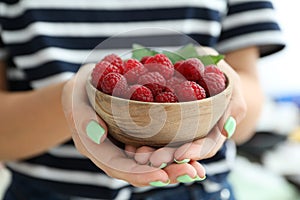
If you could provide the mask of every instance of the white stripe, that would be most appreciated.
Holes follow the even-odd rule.
[[[263,32],[251,33],[242,35],[222,41],[217,45],[217,49],[220,53],[224,53],[241,48],[257,45],[260,46],[264,46],[273,45],[277,43],[280,44],[284,44],[284,41],[281,32],[277,31],[265,31]]]
[[[202,7],[221,11],[225,9],[226,5],[223,1],[218,0],[204,1],[192,0],[188,1],[184,0],[157,0],[145,1],[135,0],[126,1],[120,0],[106,0],[92,1],[92,2],[84,0],[73,0],[71,4],[69,0],[52,1],[54,0],[42,0],[44,1],[36,0],[23,0],[19,4],[8,6],[3,3],[0,3],[0,13],[5,16],[10,17],[16,17],[22,14],[27,9],[81,9],[100,9],[115,10],[138,9],[142,9],[169,8],[173,8],[186,6],[195,7]]]
[[[208,34],[213,36],[217,36],[220,32],[221,28],[220,24],[218,22],[195,19],[186,19],[182,20],[169,20],[150,22],[139,22],[117,23],[60,23],[40,22],[36,22],[31,24],[26,28],[21,30],[7,31],[3,31],[3,39],[8,43],[19,43],[26,42],[39,35],[52,36],[68,36],[85,37],[98,36],[108,37],[116,35],[116,34],[124,36],[140,36],[155,35],[178,34],[177,32],[182,32],[187,34],[192,33],[197,33]],[[149,32],[149,28],[161,28],[156,30],[153,32]]]
[[[33,177],[52,181],[56,181],[69,183],[82,184],[87,184],[115,189],[119,189],[120,188],[128,185],[128,183],[124,181],[108,177],[106,174],[88,172],[78,171],[65,170],[36,165],[31,164],[27,163],[19,163],[9,162],[8,165],[10,167],[14,170],[29,176]]]
[[[86,158],[86,157],[79,153],[74,146],[69,145],[67,146],[61,146],[54,148],[51,149],[47,152],[50,154],[57,157],[62,157],[79,158]]]
[[[75,74],[72,72],[65,72],[58,74],[50,76],[49,76],[46,78],[37,80],[30,83],[31,87],[35,89],[41,88],[58,83],[60,83],[68,80]]]
[[[262,10],[250,11],[249,11],[232,15],[229,16],[224,20],[223,25],[223,30],[227,30],[231,28],[249,24],[253,24],[261,22],[276,22],[277,20],[274,15],[274,11],[269,9],[260,9]]]
[[[33,68],[35,67],[51,61],[61,61],[78,64],[90,63],[91,62],[96,62],[98,61],[106,55],[113,52],[114,53],[119,55],[126,56],[127,53],[128,57],[130,53],[129,49],[112,49],[106,50],[108,49],[81,50],[77,50],[65,49],[55,47],[51,47],[49,48],[43,49],[33,54],[15,57],[14,60],[17,65],[20,69],[26,69]],[[101,44],[97,47],[101,48]]]

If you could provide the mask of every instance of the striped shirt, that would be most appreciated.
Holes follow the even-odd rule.
[[[143,1],[137,0],[124,1],[120,0],[41,0],[0,0],[0,59],[5,59],[8,65],[7,74],[9,90],[14,91],[33,90],[70,79],[84,62],[96,62],[104,55],[111,52],[126,54],[132,43],[140,43],[146,46],[162,46],[166,48],[174,48],[190,42],[212,47],[224,54],[228,52],[255,45],[259,47],[261,57],[280,51],[285,46],[282,37],[271,2],[263,0],[189,0],[147,0]],[[46,153],[31,159],[18,162],[11,162],[7,164],[13,172],[21,174],[52,190],[75,196],[106,199],[116,199],[120,196],[130,196],[131,191],[137,193],[152,190],[152,187],[142,188],[133,188],[123,181],[110,178],[103,173],[90,161],[78,153],[71,141],[63,145],[51,149]],[[201,161],[207,170],[208,180],[203,182],[208,190],[211,185],[209,180],[213,180],[214,175],[228,173],[233,158],[234,152],[232,145],[228,142],[214,157]]]

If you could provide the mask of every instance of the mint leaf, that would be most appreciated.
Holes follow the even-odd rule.
[[[152,56],[156,54],[157,54],[159,53],[151,49],[138,44],[133,44],[132,54],[132,58],[139,60],[140,60],[145,56]]]
[[[225,56],[223,55],[207,55],[199,56],[200,55],[196,56],[204,65],[205,66],[213,64],[216,65],[220,60],[224,59]]]
[[[181,56],[186,59],[189,58],[197,57],[199,56],[197,51],[194,45],[192,44],[188,44],[181,48],[176,51],[175,52],[175,53],[180,55]]]
[[[163,55],[164,54],[170,59],[173,64],[177,63],[176,62],[181,60],[185,60],[186,59],[179,54],[174,52],[166,51],[162,51]]]

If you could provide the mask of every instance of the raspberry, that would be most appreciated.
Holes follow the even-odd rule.
[[[137,85],[133,85],[129,88],[128,93],[127,95],[129,99],[139,101],[149,102],[153,102],[154,100],[153,95],[150,89],[144,86],[135,84]]]
[[[140,76],[144,74],[148,71],[142,63],[135,59],[129,59],[125,62],[124,67],[124,75],[127,80],[127,81],[129,84],[133,84],[137,82],[137,80]]]
[[[91,75],[92,79],[92,83],[98,90],[102,90],[101,87],[101,83],[105,75],[106,75],[113,72],[116,73],[121,73],[121,69],[114,65],[112,65],[106,61],[101,61],[97,63],[94,68]]]
[[[200,80],[204,72],[204,66],[202,62],[199,59],[195,58],[190,58],[186,60],[177,67],[177,71],[183,75],[187,80],[192,81],[196,81]]]
[[[103,80],[101,84],[102,91],[107,94],[109,94],[115,96],[122,97],[128,86],[127,87],[127,82],[124,76],[120,74],[116,73],[110,73],[105,76],[104,76]]]
[[[205,67],[205,72],[204,70],[205,75],[207,73],[215,73],[220,75],[224,81],[225,83],[226,81],[226,79],[224,73],[215,65],[209,65]]]
[[[139,61],[143,64],[145,64],[146,60],[152,56],[145,56]]]
[[[166,80],[172,77],[174,72],[174,67],[171,61],[170,60],[166,55],[162,54],[157,54],[154,56],[152,56],[147,59],[144,64],[148,71],[155,71],[160,73]]]
[[[178,76],[174,76],[172,77],[166,81],[166,84],[165,91],[169,91],[173,92],[175,91],[175,87],[179,84],[185,81],[186,80],[185,78],[181,76],[182,77]]]
[[[203,88],[204,86],[207,96],[212,96],[217,94],[221,92],[225,89],[226,85],[226,81],[225,83],[224,78],[221,74],[210,72],[212,73],[205,73],[203,79],[198,83],[201,84]]]
[[[180,101],[190,101],[204,99],[206,96],[205,90],[200,85],[195,82],[191,81],[184,81],[175,88],[175,93],[176,93],[179,100]]]
[[[176,95],[172,92],[163,92],[161,93],[156,96],[155,97],[155,102],[160,102],[164,103],[165,102],[173,103],[178,102],[178,99]]]
[[[181,61],[177,61],[174,65],[174,68],[177,72],[178,70],[178,69],[180,66],[184,61],[185,60],[179,60]]]
[[[137,83],[145,86],[151,90],[154,96],[155,96],[160,93],[164,90],[166,84],[166,80],[164,78],[160,73],[156,72],[149,72],[139,77],[139,78]]]
[[[101,60],[106,61],[113,65],[118,67],[119,69],[120,67],[120,73],[123,74],[124,72],[123,65],[123,61],[118,55],[114,54],[110,54],[106,56]]]

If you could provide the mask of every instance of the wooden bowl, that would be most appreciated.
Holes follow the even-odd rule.
[[[86,88],[89,100],[91,104],[99,116],[107,123],[109,135],[118,141],[138,147],[145,145],[154,147],[171,146],[176,146],[204,137],[218,121],[226,109],[231,97],[232,89],[232,82],[227,78],[227,85],[225,90],[217,95],[204,99],[195,101],[175,103],[164,103],[144,102],[124,99],[105,94],[95,88],[91,83],[90,79],[87,81]]]

